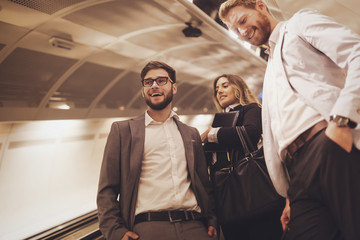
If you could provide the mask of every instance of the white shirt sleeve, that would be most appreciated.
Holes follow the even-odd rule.
[[[298,27],[303,36],[309,43],[328,57],[346,73],[345,83],[331,111],[330,115],[336,114],[348,117],[354,121],[360,123],[360,45],[360,36],[345,26],[335,21],[330,17],[311,11],[303,10],[301,16]]]
[[[220,128],[220,127],[218,128],[212,128],[209,132],[207,137],[208,141],[208,142],[219,143],[218,141],[217,134]]]

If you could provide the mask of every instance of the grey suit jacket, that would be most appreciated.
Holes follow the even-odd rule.
[[[137,118],[113,123],[106,143],[100,175],[97,199],[98,212],[100,224],[100,229],[106,239],[121,239],[126,232],[133,229],[135,216],[135,212],[141,167],[144,151],[145,127],[145,115],[143,114]],[[216,227],[216,222],[214,210],[215,207],[212,194],[212,189],[209,179],[206,162],[199,134],[197,130],[182,123],[174,118],[184,142],[186,160],[191,181],[191,187],[195,195],[203,216],[207,219],[207,225]]]

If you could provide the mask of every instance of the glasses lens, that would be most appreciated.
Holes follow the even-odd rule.
[[[153,81],[155,80],[151,79],[144,79],[142,82],[144,87],[151,87],[153,85]]]
[[[166,85],[167,81],[168,81],[168,77],[158,77],[156,80],[157,84],[160,86]]]
[[[155,79],[152,79],[150,78],[142,80],[142,83],[144,87],[151,87],[153,86],[153,82],[156,81],[157,85],[160,86],[166,85],[168,80],[168,77],[159,77]]]

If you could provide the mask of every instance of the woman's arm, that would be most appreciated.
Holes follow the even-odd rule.
[[[261,113],[261,109],[259,105],[255,103],[244,106],[241,112],[240,112],[238,121],[237,126],[244,126],[246,131],[255,147],[261,136],[262,132]],[[217,134],[218,142],[221,144],[225,144],[232,147],[241,147],[241,144],[237,134],[236,127],[223,127],[219,129]]]

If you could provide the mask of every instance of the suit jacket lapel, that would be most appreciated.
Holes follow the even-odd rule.
[[[174,118],[177,125],[180,133],[182,137],[184,145],[186,161],[187,161],[188,168],[190,175],[190,176],[193,181],[195,180],[194,175],[194,142],[197,140],[193,139],[192,138],[192,134],[189,132],[188,127],[181,122],[175,118]]]
[[[141,116],[135,119],[133,119],[129,121],[129,125],[131,133],[131,139],[130,160],[130,169],[129,180],[131,184],[133,182],[132,181],[136,179],[136,178],[140,172],[141,168],[141,164],[143,157],[144,148],[145,134],[145,115],[141,115]]]
[[[139,181],[141,170],[141,165],[143,158],[144,147],[145,137],[145,114],[135,119],[129,120],[129,126],[131,134],[131,146],[129,150],[130,152],[130,171],[128,175],[128,190],[131,197],[130,206],[130,217],[129,221],[131,230],[133,228],[135,217],[135,211],[137,198],[137,194],[139,185]]]

